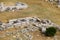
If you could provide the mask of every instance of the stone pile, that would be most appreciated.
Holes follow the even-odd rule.
[[[25,3],[20,2],[16,2],[16,4],[12,6],[5,6],[3,2],[1,2],[0,5],[0,12],[9,11],[13,11],[17,10],[24,9],[28,8],[28,5]]]

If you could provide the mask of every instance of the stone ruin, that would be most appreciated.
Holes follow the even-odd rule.
[[[25,3],[19,2],[15,2],[17,3],[12,6],[7,6],[3,4],[5,3],[1,2],[0,5],[0,12],[9,11],[13,11],[17,10],[24,9],[28,8],[28,5]]]
[[[8,31],[2,35],[0,35],[0,37],[5,37],[5,35],[11,35],[19,33],[22,33],[27,40],[30,40],[34,37],[28,33],[31,32],[41,29],[41,31],[43,34],[46,30],[46,28],[53,27],[54,27],[58,30],[60,30],[60,26],[55,24],[56,23],[54,23],[47,19],[40,19],[37,17],[27,17],[25,18],[21,18],[9,20],[7,23],[4,23],[0,22],[0,31],[2,31],[12,28],[22,28],[22,24],[23,25],[27,26],[23,28],[25,29],[20,29],[12,32],[8,32]],[[16,38],[17,40],[18,35]]]

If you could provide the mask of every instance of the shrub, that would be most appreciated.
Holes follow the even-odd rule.
[[[56,28],[52,27],[50,27],[46,29],[45,35],[48,36],[54,36],[56,33]]]

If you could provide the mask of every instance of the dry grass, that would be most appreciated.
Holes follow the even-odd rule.
[[[5,0],[1,0],[1,2],[4,1],[3,2],[7,4],[5,5],[12,5],[16,2],[18,1],[26,3],[30,6],[28,7],[30,8],[23,10],[12,12],[4,12],[0,13],[0,20],[4,22],[8,21],[10,19],[18,18],[22,17],[35,16],[39,17],[40,18],[46,18],[51,20],[57,24],[59,24],[60,26],[60,9],[55,7],[55,5],[51,5],[50,3],[42,1],[43,0],[15,0],[9,1],[11,0],[7,0],[3,1]]]

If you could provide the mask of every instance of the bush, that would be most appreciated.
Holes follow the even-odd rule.
[[[56,28],[52,27],[50,27],[46,29],[45,35],[48,36],[54,36],[56,33]]]

